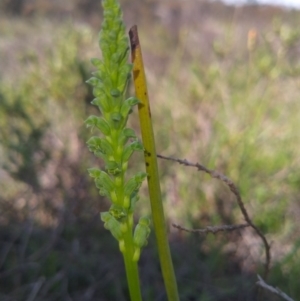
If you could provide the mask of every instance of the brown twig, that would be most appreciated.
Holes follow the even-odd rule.
[[[202,171],[208,174],[213,178],[219,179],[227,185],[231,191],[236,197],[238,205],[247,223],[252,227],[263,242],[266,252],[266,260],[265,265],[264,278],[267,279],[270,267],[271,257],[270,250],[270,246],[266,238],[259,228],[253,223],[249,216],[248,212],[247,212],[238,189],[236,186],[228,177],[217,171],[211,170],[202,165],[198,163],[192,163],[185,159],[184,160],[165,156],[161,155],[157,155],[159,158],[167,160],[174,161],[180,164],[185,166],[194,167],[198,169],[198,171]]]
[[[269,285],[265,282],[264,281],[259,275],[257,275],[258,279],[258,282],[255,284],[266,290],[276,295],[281,297],[285,300],[290,301],[294,301],[293,299],[288,296],[288,295],[283,292],[278,288],[274,288],[274,287]]]
[[[202,229],[189,229],[173,223],[172,226],[180,230],[193,233],[204,233],[206,234],[211,233],[216,234],[217,232],[226,231],[231,231],[251,226],[248,224],[229,225],[213,226],[207,226],[206,228]]]

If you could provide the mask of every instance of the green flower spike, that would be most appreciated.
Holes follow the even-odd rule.
[[[150,222],[147,218],[141,218],[133,234],[134,221],[133,216],[134,207],[138,199],[138,191],[147,174],[141,171],[127,181],[125,175],[128,166],[128,162],[134,151],[145,151],[133,130],[126,127],[127,120],[134,107],[140,102],[136,97],[125,98],[127,84],[133,66],[128,63],[129,47],[128,40],[122,18],[121,9],[116,0],[103,0],[104,18],[99,37],[99,44],[102,51],[102,60],[94,58],[90,61],[97,69],[87,83],[93,87],[93,93],[95,97],[92,104],[98,107],[101,113],[101,117],[91,115],[85,122],[86,126],[92,130],[96,129],[101,135],[91,137],[87,142],[88,149],[105,162],[105,169],[92,168],[88,170],[90,176],[94,179],[96,186],[99,190],[100,195],[107,197],[112,203],[108,212],[101,212],[101,218],[105,227],[119,243],[120,250],[123,254],[131,300],[140,301],[141,297],[137,264],[141,248],[146,245],[150,230],[149,226]]]

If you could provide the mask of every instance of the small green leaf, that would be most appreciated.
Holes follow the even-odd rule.
[[[95,67],[100,69],[103,65],[103,63],[100,59],[96,58],[92,58],[91,61],[91,62]]]
[[[120,113],[116,112],[115,112],[111,114],[111,120],[115,122],[120,122],[122,119],[122,117]]]
[[[140,101],[135,97],[131,97],[127,99],[126,98],[125,102],[128,102],[130,106],[134,106],[140,103]]]
[[[111,30],[109,33],[109,39],[112,40],[116,40],[117,39],[117,35],[118,35],[116,31],[115,30]]]
[[[85,82],[89,84],[92,86],[97,86],[100,82],[100,80],[99,79],[95,77],[91,77],[90,79]]]
[[[122,125],[122,123],[123,119],[121,114],[117,112],[115,112],[111,114],[110,117],[110,118],[115,129],[119,129]]]
[[[147,177],[149,175],[145,172],[138,172],[135,176],[137,181],[141,184]]]
[[[110,135],[111,129],[109,125],[104,118],[99,117],[96,121],[96,126],[103,134],[107,136]]]
[[[123,154],[122,159],[123,163],[126,162],[128,162],[130,158],[134,151],[132,148],[133,147],[127,146],[126,146],[124,151]]]
[[[102,171],[100,169],[96,168],[90,168],[88,169],[89,175],[90,177],[95,178],[99,178],[101,175]]]
[[[124,187],[124,194],[130,198],[134,192],[138,192],[139,188],[141,187],[142,183],[147,176],[147,173],[143,172],[140,172],[128,180]]]
[[[121,94],[121,92],[117,89],[111,89],[110,92],[111,96],[115,97],[119,97]]]
[[[111,60],[117,64],[124,63],[128,62],[127,61],[127,56],[129,48],[128,46],[126,50],[125,48],[125,52],[123,49],[120,51],[118,51],[112,55]]]
[[[150,219],[147,217],[141,217],[138,224],[135,229],[134,234],[134,243],[136,247],[141,248],[147,245],[148,241],[148,238],[151,231],[149,226],[150,224]]]
[[[105,196],[111,199],[112,198],[112,194],[115,190],[115,184],[107,173],[103,171],[100,171],[100,176],[96,178],[95,177],[95,182],[96,186],[99,190],[100,195]]]
[[[138,262],[139,258],[140,258],[141,250],[139,247],[135,247],[134,252],[134,254],[132,259],[134,262]]]
[[[112,155],[114,152],[112,147],[108,141],[104,138],[98,138],[100,137],[92,136],[87,142],[88,147],[91,152],[98,156],[107,155]]]
[[[101,152],[108,155],[113,155],[114,153],[114,151],[111,145],[107,140],[108,139],[102,138],[101,139]]]
[[[125,245],[125,241],[122,239],[120,240],[119,241],[119,248],[122,253],[125,253],[126,249]]]
[[[100,103],[99,98],[95,98],[91,101],[91,105],[92,104],[96,106],[100,106]]]
[[[111,234],[119,241],[122,239],[123,235],[120,224],[109,212],[104,212],[102,213],[101,214],[101,220],[105,223],[104,226],[107,230],[110,230]]]
[[[133,142],[126,146],[124,150],[122,159],[124,163],[125,162],[128,161],[131,156],[132,155],[134,151],[144,151],[144,148],[141,142],[139,141],[133,141]]]
[[[101,138],[93,136],[93,137],[90,138],[87,142],[88,147],[91,152],[101,151],[99,150],[101,150]]]
[[[104,78],[105,80],[105,72],[101,71],[103,70],[98,70],[93,72],[92,71],[92,75],[102,81]]]
[[[150,226],[149,228],[150,222],[150,218],[148,217],[141,217],[138,224],[137,225],[134,232],[134,239],[135,249],[133,257],[133,261],[138,261],[140,257],[141,249],[142,248],[148,244],[148,238],[151,231]]]
[[[103,115],[106,113],[104,112],[109,112],[111,109],[111,103],[110,105],[106,95],[105,94],[101,94],[100,96],[93,99],[91,103],[92,104],[98,107]]]
[[[120,114],[125,118],[127,118],[128,114],[130,114],[132,111],[132,107],[139,103],[139,100],[135,97],[131,97],[127,99],[123,102],[123,103],[121,107]]]
[[[134,130],[129,128],[124,128],[126,129],[123,129],[119,137],[118,142],[119,145],[123,145],[127,143],[127,142],[130,138],[137,139],[137,137]]]
[[[110,207],[109,212],[114,218],[118,220],[127,216],[127,214],[123,207],[119,205],[115,204],[114,204]]]
[[[131,196],[130,203],[130,212],[133,212],[135,208],[135,206],[138,200],[139,200],[139,196],[137,192],[135,194],[134,192]]]
[[[108,161],[106,164],[105,168],[109,174],[116,176],[122,172],[120,171],[122,171],[120,166],[117,162],[113,161]]]
[[[93,95],[96,97],[104,97],[105,95],[105,87],[101,81],[99,81],[99,84],[95,87],[93,89]]]
[[[109,125],[104,118],[92,115],[88,117],[88,118],[85,122],[85,123],[87,127],[91,127],[93,128],[94,126],[98,128],[105,136],[109,135],[111,130]]]
[[[130,128],[124,128],[122,132],[124,136],[126,136],[128,138],[136,138],[136,135],[134,130]]]
[[[131,75],[131,73],[133,66],[132,64],[124,64],[119,70],[117,86],[119,90],[123,92],[126,86],[127,82]]]
[[[124,190],[124,194],[129,198],[131,197],[132,193],[138,189],[139,185],[139,184],[136,180],[135,176],[130,179],[129,179],[125,185]]]

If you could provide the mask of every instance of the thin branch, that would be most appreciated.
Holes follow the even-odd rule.
[[[262,288],[276,295],[281,297],[285,300],[290,301],[294,301],[293,299],[283,292],[278,288],[275,288],[269,285],[265,282],[264,281],[259,275],[257,275],[258,279],[258,282],[256,284]]]
[[[47,279],[44,277],[40,277],[36,283],[35,283],[31,292],[29,296],[26,301],[33,301],[35,300],[38,293],[41,287],[45,281]]]
[[[202,229],[189,229],[181,226],[177,224],[172,224],[172,226],[180,230],[193,233],[204,233],[206,234],[211,233],[216,234],[217,232],[226,231],[231,231],[251,226],[248,224],[229,225],[213,226],[207,226],[206,228]]]
[[[267,279],[270,267],[271,257],[270,250],[270,246],[266,238],[259,228],[253,223],[248,214],[246,210],[240,194],[238,189],[236,186],[228,177],[217,171],[211,170],[202,165],[198,163],[192,163],[184,159],[185,160],[165,156],[161,155],[157,155],[159,158],[171,161],[174,161],[180,164],[185,166],[194,167],[198,169],[198,171],[202,171],[208,174],[213,178],[219,179],[227,185],[231,191],[236,197],[238,205],[247,223],[254,229],[257,234],[262,240],[265,247],[266,253],[266,258],[265,267],[264,278]]]

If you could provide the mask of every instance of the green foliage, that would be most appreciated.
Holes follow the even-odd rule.
[[[35,190],[40,189],[38,170],[39,168],[43,168],[50,159],[50,151],[43,146],[43,138],[49,127],[49,122],[40,120],[31,115],[30,107],[26,107],[21,95],[10,99],[2,95],[0,103],[0,127],[2,128],[0,136],[0,147],[3,154],[0,166],[9,173],[12,177],[18,181],[23,181]]]
[[[147,217],[141,217],[138,224],[136,226],[134,233],[134,238],[135,252],[133,256],[133,259],[137,262],[140,256],[140,252],[141,248],[147,245],[148,241],[148,237],[150,233],[150,219]]]
[[[67,150],[71,141],[67,132],[71,133],[70,122],[75,121],[75,116],[81,116],[84,106],[74,106],[73,101],[79,103],[78,96],[82,96],[86,90],[83,85],[79,87],[78,82],[82,82],[84,67],[78,57],[78,46],[82,41],[82,33],[71,32],[68,25],[61,29],[60,34],[54,40],[55,47],[45,51],[42,58],[31,50],[25,48],[21,54],[13,53],[15,59],[19,59],[15,74],[3,72],[0,88],[1,99],[0,104],[0,151],[2,155],[0,159],[0,166],[8,172],[14,179],[24,182],[36,190],[40,189],[41,184],[40,177],[54,155],[57,147],[51,142],[59,140],[64,142]],[[65,110],[72,112],[68,119],[62,118]],[[20,72],[17,68],[23,68],[27,72]],[[67,36],[69,43],[64,42]]]
[[[289,52],[289,47],[283,39],[275,33],[269,32],[261,35],[264,39],[248,56],[249,61],[245,65],[245,58],[240,58],[225,67],[226,57],[218,62],[219,76],[207,79],[215,86],[222,88],[216,91],[212,88],[206,89],[205,101],[211,101],[217,110],[214,116],[216,121],[213,125],[213,134],[210,147],[213,151],[209,162],[220,162],[227,174],[231,176],[238,184],[245,201],[252,205],[254,221],[267,233],[274,233],[280,230],[281,224],[277,221],[283,221],[289,205],[286,195],[287,190],[281,190],[278,185],[283,186],[287,185],[288,179],[288,173],[279,174],[290,166],[291,155],[295,153],[299,141],[295,135],[295,129],[298,123],[297,118],[293,111],[298,111],[299,107],[292,90],[284,91],[287,86],[292,84],[295,79],[290,74],[293,62],[281,58],[279,51]],[[224,102],[222,106],[215,104],[220,101]],[[279,43],[278,48],[273,48],[275,43]],[[280,185],[277,181],[279,176],[281,180]],[[293,189],[288,190],[293,194]]]
[[[291,246],[289,251],[285,254],[281,260],[275,264],[272,270],[271,279],[271,283],[278,283],[278,286],[282,291],[287,292],[290,297],[296,299],[299,295],[299,282],[298,280],[300,276],[299,266],[300,256],[300,240],[298,239],[295,241],[293,241],[293,246]]]
[[[180,78],[171,86],[165,85],[162,89],[169,91],[168,97],[172,99],[172,105],[181,109],[171,115],[178,117],[173,122],[167,114],[170,103],[163,104],[153,115],[158,114],[157,120],[162,120],[164,113],[165,129],[158,131],[158,139],[164,141],[163,133],[174,132],[176,139],[170,139],[169,144],[157,143],[163,146],[160,150],[180,157],[189,158],[193,161],[199,161],[210,168],[219,170],[230,177],[238,186],[254,220],[265,232],[284,236],[283,224],[288,225],[290,216],[288,213],[292,205],[291,197],[297,195],[298,187],[291,185],[291,179],[299,179],[299,163],[297,159],[297,151],[300,140],[296,130],[299,126],[299,107],[296,76],[299,64],[293,55],[294,49],[276,30],[269,29],[257,33],[256,47],[250,51],[236,51],[236,47],[243,48],[242,44],[236,45],[238,39],[226,41],[222,36],[218,42],[227,50],[222,57],[217,52],[211,60],[196,60],[189,65],[177,63],[180,70],[190,68],[187,78]],[[189,177],[185,171],[171,170],[165,172],[166,192],[172,181],[167,177],[176,173],[175,183],[181,183],[176,191],[179,202],[177,212],[173,214],[179,219],[188,223],[190,216],[199,217],[207,215],[212,217],[217,209],[217,195],[221,195],[222,203],[227,207],[230,218],[239,219],[240,213],[229,195],[224,192],[224,188],[208,182],[206,177],[191,172]],[[285,24],[280,23],[280,28],[289,27],[290,36],[297,36],[298,28],[292,28]],[[180,86],[180,81],[185,84],[186,91],[181,93]],[[158,104],[162,104],[162,99],[157,99]],[[234,36],[235,28],[229,35]],[[158,95],[163,95],[163,91],[158,91]],[[246,42],[246,29],[243,42]],[[190,205],[186,206],[187,201]]]

